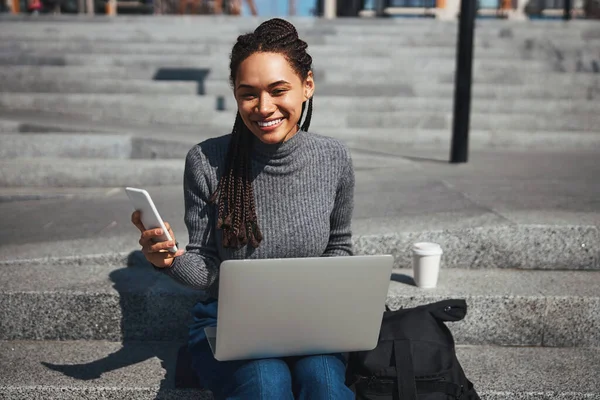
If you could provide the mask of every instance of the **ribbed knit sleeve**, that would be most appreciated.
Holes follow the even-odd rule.
[[[330,217],[330,227],[329,240],[323,256],[348,256],[353,255],[351,223],[354,204],[354,195],[355,177],[351,157],[349,151],[343,146],[344,152],[343,168],[342,170],[336,192],[334,207]]]
[[[211,208],[208,204],[210,193],[209,181],[214,173],[213,169],[202,153],[199,146],[194,146],[188,153],[185,164],[184,180],[185,220],[189,235],[189,243],[184,254],[175,258],[171,267],[163,269],[165,273],[186,286],[206,291],[217,279],[220,260],[216,245],[215,236],[211,230],[213,215]]]

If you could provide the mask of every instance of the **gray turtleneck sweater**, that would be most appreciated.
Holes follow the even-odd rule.
[[[352,255],[351,232],[351,220],[353,208],[354,174],[349,150],[337,139],[300,131],[283,144],[267,145],[254,138],[252,159],[253,185],[257,210],[258,223],[263,235],[263,241],[257,249],[248,245],[239,250],[223,249],[221,231],[216,229],[217,206],[208,202],[208,198],[216,190],[219,178],[224,171],[226,155],[231,135],[210,139],[194,146],[187,155],[184,176],[185,221],[189,235],[189,242],[186,253],[176,258],[170,268],[162,269],[165,273],[184,285],[206,291],[209,296],[218,298],[218,275],[220,262],[230,259],[249,259],[336,256]]]

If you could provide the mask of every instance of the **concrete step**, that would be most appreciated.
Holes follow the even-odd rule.
[[[0,93],[0,104],[6,111],[15,110],[38,112],[49,112],[61,115],[80,115],[92,120],[101,121],[120,120],[141,122],[151,124],[155,122],[174,122],[178,121],[182,124],[193,124],[199,121],[204,125],[209,125],[218,120],[224,125],[232,125],[227,119],[224,112],[215,112],[217,105],[216,98],[205,96],[173,96],[169,98],[168,109],[165,97],[129,95],[94,94],[90,95],[82,94],[73,94],[62,96],[50,93],[40,94],[30,94]],[[157,108],[157,102],[162,105]],[[228,117],[232,112],[227,112]],[[166,108],[169,112],[165,113]]]
[[[71,116],[94,121],[126,121],[142,124],[170,124],[193,125],[200,129],[227,132],[231,130],[234,111],[214,111],[219,103],[217,99],[206,96],[169,96],[169,102],[164,95],[159,99],[153,96],[123,95],[99,95],[71,94],[63,96],[47,93],[40,94],[20,93],[0,93],[0,106],[7,111],[42,112],[67,117]],[[582,102],[583,112],[563,114],[563,105],[576,104],[569,101],[555,103],[556,107],[547,109],[535,102],[528,103],[534,108],[534,112],[526,110],[518,114],[511,113],[514,105],[509,102],[495,101],[499,111],[484,109],[485,100],[480,100],[471,115],[471,127],[475,130],[494,131],[498,130],[533,131],[580,131],[594,132],[600,121],[600,115],[594,114],[594,103]],[[453,115],[450,109],[445,110],[432,106],[430,110],[415,107],[417,110],[374,111],[358,114],[354,111],[314,112],[312,126],[315,131],[332,129],[357,128],[394,128],[400,126],[406,129],[441,130],[451,130]],[[413,100],[402,100],[404,104],[414,106]],[[575,111],[578,107],[567,107],[568,110]],[[502,107],[511,109],[503,113]]]
[[[3,92],[22,93],[38,93],[123,94],[198,95],[220,96],[231,97],[232,89],[229,81],[207,79],[203,81],[167,81],[144,79],[98,78],[91,79],[85,76],[67,75],[56,69],[57,74],[36,74],[26,75],[22,72],[15,73],[7,71],[0,72],[0,83]],[[442,99],[454,99],[454,83],[436,83],[426,82],[415,84],[333,84],[319,80],[317,84],[319,100],[325,96],[368,97],[383,101],[382,97],[396,97],[411,98],[418,97]],[[530,100],[554,99],[559,100],[591,100],[600,98],[600,86],[571,84],[572,85],[556,84],[545,86],[525,85],[521,86],[511,85],[500,86],[486,83],[477,83],[472,86],[472,94],[475,99]],[[362,104],[370,105],[370,101]]]
[[[56,42],[67,42],[83,44],[93,48],[100,42],[100,46],[137,45],[159,47],[168,47],[175,43],[175,46],[189,46],[199,51],[206,48],[206,43],[216,46],[231,49],[238,35],[254,30],[256,26],[235,32],[221,31],[216,27],[207,32],[195,32],[187,27],[185,32],[170,31],[162,26],[159,33],[156,29],[144,32],[139,29],[132,31],[111,31],[103,30],[99,32],[89,31],[89,24],[68,32],[64,28],[48,27],[37,32],[25,24],[26,30],[14,29],[0,30],[7,43],[39,42],[41,47],[46,42],[50,47]],[[401,28],[395,31],[383,32],[376,29],[369,29],[361,33],[335,33],[331,31],[319,32],[304,32],[300,29],[300,37],[308,43],[310,52],[321,47],[344,47],[353,46],[355,52],[372,54],[373,50],[393,46],[400,49],[424,51],[428,48],[436,49],[442,47],[455,50],[457,41],[457,32],[453,30],[446,32],[427,33],[420,29]],[[589,34],[575,30],[541,30],[537,32],[530,32],[526,30],[505,28],[495,32],[489,32],[484,28],[477,31],[474,44],[476,58],[481,52],[488,53],[497,51],[512,55],[521,54],[543,55],[546,43],[561,48],[573,50],[592,50],[600,47],[600,41],[594,39],[594,33]],[[199,42],[198,38],[202,38],[205,42]]]
[[[108,162],[104,159],[71,159],[67,162],[60,158],[49,158],[38,157],[34,158],[17,158],[0,160],[0,186],[11,187],[103,187],[146,185],[167,185],[182,181],[184,166],[184,160],[180,159],[172,160],[163,160],[159,163],[153,160],[146,159],[140,160],[112,159]]]
[[[485,68],[473,69],[473,82],[478,83],[485,83],[501,85],[529,85],[544,86],[550,82],[560,84],[576,83],[593,87],[598,87],[600,82],[596,74],[586,73],[579,73],[572,71],[562,71],[557,68],[552,71],[529,71],[521,70],[519,64],[505,67],[490,65]],[[325,79],[329,83],[337,83],[352,82],[368,84],[392,84],[405,83],[415,78],[419,81],[429,75],[429,82],[451,83],[455,81],[455,71],[453,67],[445,70],[410,71],[410,74],[383,72],[371,75],[362,74],[358,71],[346,70],[342,69],[334,72],[325,71],[319,72],[321,79]]]
[[[6,79],[6,77],[0,78],[0,84],[2,87],[2,92],[22,92],[54,93],[125,94],[180,95],[198,95],[198,83],[194,82],[172,81],[127,80],[121,79],[99,79],[89,80],[74,79],[70,76],[64,76],[59,80],[50,78],[40,79],[33,76],[29,76],[18,79]]]
[[[448,148],[441,151],[398,147],[395,154],[372,152],[358,146],[351,149],[356,177],[353,233],[356,237],[355,248],[368,253],[379,252],[408,255],[410,243],[423,240],[438,242],[446,249],[445,266],[464,268],[504,268],[599,269],[600,237],[596,228],[588,225],[600,226],[595,199],[600,195],[597,177],[600,172],[597,151],[555,152],[541,153],[534,150],[524,153],[471,151],[469,163],[454,167],[448,165]],[[19,187],[18,173],[13,179],[16,186],[10,190],[4,184],[0,198],[0,219],[5,225],[17,228],[0,231],[0,259],[10,260],[128,252],[138,247],[138,235],[129,220],[132,209],[121,185],[103,188],[105,175],[132,175],[130,185],[141,186],[144,180],[153,181],[161,177],[146,178],[144,169],[161,168],[161,160],[144,160],[148,163],[121,163],[124,173],[118,168],[105,168],[100,162],[97,169],[103,171],[103,181],[96,178],[94,169],[82,170],[78,179],[88,179],[93,188],[77,188],[73,179],[61,178],[68,183],[66,188],[49,188],[49,183],[39,180],[36,187]],[[183,194],[180,177],[165,186],[142,186],[149,190],[163,218],[171,223],[181,244],[185,246],[186,228],[183,222]],[[54,161],[66,170],[81,169],[77,162],[62,159]],[[35,160],[31,160],[29,169],[35,169]]]
[[[451,112],[453,108],[453,97],[441,98],[437,97],[391,97],[373,98],[366,102],[359,97],[339,96],[320,96],[317,101],[315,97],[315,107],[318,101],[319,111],[325,113],[350,113],[355,114],[361,111],[372,113],[382,113],[406,110],[433,110]],[[600,109],[595,101],[591,101],[584,98],[579,100],[561,100],[548,98],[543,101],[536,101],[532,99],[488,99],[478,98],[473,103],[471,108],[473,112],[478,113],[540,114],[548,113],[561,114],[585,115],[594,114]]]
[[[81,80],[110,79],[175,80],[185,80],[204,81],[206,88],[216,84],[222,90],[224,83],[228,82],[228,68],[224,70],[210,70],[197,66],[190,69],[180,68],[143,67],[135,68],[120,66],[105,67],[97,66],[24,65],[0,67],[0,77],[4,79],[27,80],[43,79],[59,81],[66,78]],[[324,71],[316,71],[317,85],[329,84],[356,88],[355,94],[366,92],[383,93],[398,93],[408,87],[418,88],[422,85],[449,84],[454,81],[454,67],[446,71],[429,72],[419,71],[410,74],[392,73],[381,73],[371,75],[344,69],[332,72]],[[553,72],[543,73],[537,72],[527,73],[516,68],[500,69],[492,67],[485,70],[475,71],[474,78],[475,87],[479,84],[495,85],[501,92],[501,86],[516,87],[525,89],[533,87],[551,90],[551,86],[566,87],[572,86],[576,88],[583,87],[593,91],[600,89],[600,78],[594,74]],[[382,90],[386,85],[392,87],[391,91]]]
[[[130,266],[81,264],[73,265],[32,264],[4,264],[0,297],[2,304],[0,339],[5,340],[185,340],[190,308],[203,296],[199,292],[181,287],[169,278],[155,271],[143,261],[143,255],[138,251],[127,256]],[[420,289],[414,286],[411,270],[396,270],[392,277],[387,303],[393,309],[421,304],[448,298],[465,298],[470,308],[464,323],[453,324],[451,328],[458,343],[527,346],[592,347],[600,345],[600,335],[596,329],[579,329],[583,326],[597,326],[600,321],[595,311],[600,305],[597,288],[600,283],[600,271],[522,271],[502,269],[468,269],[442,268],[438,288],[429,290]],[[410,263],[409,256],[402,263]]]
[[[20,133],[19,123],[15,122],[4,131],[0,127],[0,138],[4,146],[0,149],[0,157],[6,160],[13,159],[31,159],[31,169],[45,169],[45,164],[36,163],[35,158],[90,159],[99,159],[98,164],[107,159],[184,159],[190,147],[201,140],[201,136],[181,133],[176,136],[172,134],[167,137],[164,133],[149,133],[140,126],[141,133],[127,132],[100,133],[86,132],[62,132]],[[549,131],[536,132],[514,131],[483,131],[471,130],[470,135],[470,148],[474,150],[508,150],[520,152],[538,151],[537,152],[589,150],[600,149],[600,136],[587,132],[571,132]],[[451,134],[448,130],[404,129],[369,129],[369,135],[365,137],[363,129],[340,129],[330,128],[318,132],[342,140],[351,150],[367,149],[380,154],[394,156],[412,148],[445,150],[450,148]],[[44,185],[46,179],[42,173],[36,186]],[[20,169],[5,172],[5,177],[11,174],[20,174]],[[7,178],[5,182],[17,180]]]
[[[183,343],[178,342],[148,343],[128,343],[123,345],[119,343],[103,341],[2,341],[0,346],[3,356],[0,363],[4,370],[0,374],[0,389],[3,399],[26,400],[37,398],[65,400],[89,399],[140,400],[213,400],[211,392],[189,389],[176,389],[175,384],[175,370],[177,363],[177,352]],[[50,369],[50,364],[57,367],[58,371]],[[79,370],[75,371],[67,365],[72,365]],[[11,373],[10,368],[16,368]]]
[[[470,119],[470,127],[476,130],[498,130],[541,131],[545,130],[582,131],[593,132],[600,121],[600,116],[592,115],[558,115],[549,113],[545,114],[515,114],[472,112]],[[364,115],[350,115],[343,121],[328,120],[330,127],[335,125],[356,128],[390,128],[401,125],[405,128],[438,129],[452,129],[452,113],[434,112],[421,112],[397,111],[393,113],[371,113]],[[315,127],[320,123],[318,117],[314,117]]]
[[[471,129],[469,133],[469,148],[475,150],[527,152],[594,150],[600,149],[600,135],[593,134],[593,132],[559,131],[542,130],[538,131],[503,130],[496,129],[488,130],[479,130]],[[381,154],[395,155],[402,154],[411,149],[434,150],[445,151],[451,147],[452,134],[450,128],[444,129],[405,129],[383,128],[369,128],[367,136],[364,129],[349,129],[324,128],[319,130],[320,133],[340,139],[353,149],[366,149]]]
[[[291,18],[302,36],[318,35],[337,36],[396,35],[402,33],[418,34],[430,36],[446,36],[457,31],[457,22],[428,21],[421,19],[411,21],[406,19],[367,21],[363,19],[349,18],[341,24],[337,21],[323,21],[311,19],[297,19]],[[73,32],[121,34],[136,34],[140,39],[156,33],[155,24],[147,20],[131,20],[120,16],[113,21],[102,21],[99,18],[83,21],[40,20],[26,25],[21,21],[4,21],[6,29],[24,33],[29,32],[65,36]],[[492,37],[511,38],[523,34],[544,36],[550,33],[560,34],[569,38],[594,38],[598,28],[588,21],[573,21],[567,28],[554,21],[518,23],[504,21],[478,20],[476,24],[478,35],[488,35]],[[161,16],[161,30],[167,34],[218,36],[228,33],[232,34],[253,31],[260,22],[252,19],[246,21],[208,16],[201,17],[189,16],[181,19],[167,16]],[[60,25],[61,30],[50,29]],[[27,25],[31,26],[30,30],[24,29]]]
[[[430,21],[426,22],[422,19],[413,23],[399,24],[394,21],[383,21],[379,20],[379,24],[363,25],[360,20],[349,19],[346,26],[336,26],[335,22],[326,22],[320,26],[305,24],[297,20],[295,23],[301,37],[309,39],[316,37],[339,37],[349,39],[355,37],[365,37],[369,38],[397,36],[399,41],[418,41],[422,38],[446,38],[456,39],[457,24],[453,22]],[[36,33],[51,37],[61,37],[75,39],[85,39],[93,37],[99,37],[111,39],[133,39],[139,41],[157,37],[156,25],[145,23],[122,23],[118,21],[109,25],[110,29],[106,29],[107,24],[42,23],[29,24],[24,23],[4,24],[7,31],[12,32],[14,37],[20,37],[13,33],[21,33],[28,37],[33,37]],[[546,21],[539,23],[514,24],[510,23],[497,24],[489,21],[477,21],[476,30],[478,38],[508,42],[525,38],[557,37],[564,41],[595,40],[597,31],[593,25],[582,21],[573,21],[568,28]],[[250,21],[246,24],[242,24],[238,21],[220,21],[213,19],[218,23],[211,23],[210,17],[206,19],[181,19],[180,24],[161,23],[162,36],[190,39],[194,37],[205,37],[217,39],[224,36],[231,36],[254,31],[259,21]]]
[[[201,138],[198,136],[173,139],[172,137],[154,138],[150,136],[142,137],[126,133],[102,133],[47,132],[43,133],[0,133],[0,139],[4,145],[0,150],[0,158],[7,159],[30,159],[32,170],[36,166],[35,158],[52,158],[57,163],[64,163],[69,161],[59,159],[89,159],[93,163],[93,159],[99,160],[99,164],[110,159],[132,160],[141,159],[155,160],[164,159],[184,159],[189,149]],[[43,163],[37,166],[41,169],[45,168]]]
[[[24,53],[14,54],[0,54],[0,66],[17,65],[101,66],[106,67],[120,66],[133,67],[178,68],[205,68],[213,71],[228,71],[229,61],[226,55],[194,56],[177,56],[142,54],[144,55],[103,55],[57,54],[52,51],[45,54],[28,54]],[[397,74],[419,71],[425,73],[452,71],[456,63],[453,58],[414,57],[397,59],[383,58],[371,58],[361,57],[361,64],[354,64],[355,56],[314,59],[313,66],[316,71],[335,71],[339,70],[359,72],[363,74],[371,72]],[[524,62],[515,63],[515,59],[473,59],[473,73],[491,68],[498,70],[513,70],[525,72],[551,72],[555,71],[553,63],[542,60],[528,60]]]
[[[222,135],[230,132],[231,127],[216,127],[199,129],[198,125],[175,124],[148,123],[136,123],[132,121],[117,121],[113,119],[94,121],[88,118],[45,113],[38,111],[21,112],[14,110],[4,112],[0,111],[0,129],[5,125],[8,133],[85,133],[132,134],[138,138],[147,139],[156,143],[148,151],[149,157],[164,158],[176,157],[182,153],[169,151],[165,153],[162,148],[169,149],[171,143],[196,143],[206,138]],[[450,145],[451,131],[449,127],[444,129],[384,128],[369,128],[369,135],[365,136],[364,129],[349,128],[343,129],[325,126],[313,131],[341,139],[354,148],[362,150],[370,149],[383,154],[397,155],[416,150],[441,151],[441,158],[447,158],[446,152]],[[501,129],[484,130],[471,128],[471,147],[478,150],[509,150],[517,152],[582,151],[597,149],[599,136],[584,131],[532,130],[527,131],[518,129],[505,130]],[[166,132],[170,132],[168,136],[170,143],[164,143]]]
[[[114,130],[106,129],[106,126],[101,126],[98,124],[88,123],[84,125],[79,125],[72,120],[65,124],[65,120],[60,121],[57,117],[51,122],[38,118],[42,114],[30,113],[25,113],[34,117],[31,121],[29,117],[23,118],[23,113],[14,112],[2,114],[0,110],[0,133],[4,134],[13,133],[103,133],[114,133]],[[120,127],[121,131],[126,128]],[[34,116],[38,116],[37,121]]]
[[[367,105],[376,97],[379,102],[385,97],[398,97],[413,98],[417,97],[446,99],[453,99],[455,89],[453,80],[448,73],[445,77],[441,73],[438,80],[447,80],[447,82],[434,82],[430,79],[416,76],[412,83],[407,80],[401,81],[396,77],[397,83],[368,83],[364,81],[338,82],[334,74],[324,73],[316,83],[317,87],[315,102],[323,96],[344,96],[358,99],[368,97],[370,101],[362,103]],[[472,86],[472,95],[474,99],[480,99],[523,100],[527,99],[538,100],[556,99],[591,100],[600,98],[600,79],[597,86],[592,79],[588,79],[585,83],[580,81],[568,83],[559,82],[567,76],[558,76],[552,75],[548,78],[556,83],[551,86],[525,82],[519,85],[491,83],[486,82],[485,76],[476,80]],[[201,84],[201,93],[209,95],[231,96],[232,92],[229,82],[208,79]],[[58,77],[53,81],[68,93],[69,88],[59,82],[65,78]],[[32,92],[36,86],[31,84]],[[0,72],[0,81],[4,79]]]
[[[540,212],[533,207],[541,201],[531,194],[525,201],[532,204],[530,208],[502,205],[497,212],[488,210],[482,195],[475,196],[483,204],[478,204],[464,198],[476,190],[467,190],[466,194],[450,189],[431,179],[396,182],[393,190],[382,191],[376,202],[371,194],[381,183],[365,185],[366,178],[377,181],[377,177],[363,172],[356,175],[361,183],[354,198],[358,207],[382,204],[378,211],[370,214],[364,211],[353,216],[354,249],[357,254],[389,253],[395,255],[397,268],[409,267],[411,243],[422,241],[440,242],[445,251],[444,268],[490,269],[497,268],[564,270],[599,270],[600,266],[597,256],[600,247],[598,229],[588,224],[600,225],[597,214],[582,211],[582,196],[570,195],[576,211],[562,211],[559,206],[548,206]],[[133,209],[122,188],[67,188],[52,190],[2,189],[0,212],[5,225],[19,227],[2,235],[3,246],[0,250],[1,264],[96,264],[100,263],[124,265],[129,253],[138,248],[139,232],[131,225],[130,218]],[[164,220],[170,222],[182,248],[187,244],[181,184],[167,186],[146,186]],[[565,190],[556,190],[555,203],[570,198]],[[539,183],[536,192],[548,192],[557,185]],[[404,196],[403,200],[392,202],[395,195],[410,190],[421,193]],[[572,190],[583,187],[583,183],[577,182],[571,185]],[[508,191],[503,187],[496,192]]]
[[[4,187],[118,187],[139,185],[150,186],[172,185],[181,182],[183,176],[185,156],[196,141],[166,143],[169,139],[135,138],[128,136],[88,134],[79,135],[63,134],[50,134],[49,139],[43,134],[34,136],[29,140],[30,135],[20,135],[8,134],[5,140],[13,146],[1,151],[7,156],[0,160],[0,185]],[[380,159],[377,166],[382,167],[406,164],[406,161],[389,158]],[[356,167],[360,168],[369,163],[358,158]],[[39,144],[29,144],[30,140],[40,137]],[[103,143],[96,148],[92,145],[99,142]],[[47,152],[42,148],[43,144],[48,147]],[[62,141],[72,142],[62,146]]]
[[[60,158],[76,158],[83,159],[87,158],[108,159],[130,159],[133,153],[132,136],[124,134],[82,134],[60,133],[26,134],[12,134],[0,134],[0,140],[4,144],[0,150],[0,158],[6,159],[45,157]]]
[[[328,45],[334,45],[356,41],[357,45],[365,45],[372,42],[386,43],[390,45],[409,43],[413,43],[418,46],[427,44],[436,46],[443,45],[456,45],[457,37],[457,33],[453,31],[425,34],[421,32],[408,32],[400,30],[394,32],[387,32],[375,31],[370,34],[355,35],[349,34],[344,35],[339,33],[335,35],[324,36],[323,42]],[[513,42],[520,42],[525,39],[545,39],[550,38],[554,42],[555,38],[560,38],[558,42],[562,44],[572,44],[576,45],[582,43],[581,32],[572,32],[569,34],[565,34],[565,30],[559,31],[551,31],[540,30],[536,32],[531,32],[526,30],[512,29],[512,31],[488,31],[484,28],[475,32],[476,41],[479,40],[491,43],[497,41],[503,44]],[[415,35],[399,39],[397,36],[411,34]],[[566,36],[560,39],[561,34]],[[597,40],[593,39],[597,44]]]
[[[238,35],[248,32],[252,32],[256,27],[238,32],[218,32],[169,31],[162,28],[159,33],[156,29],[145,32],[135,31],[108,31],[104,30],[96,32],[83,28],[69,32],[61,28],[59,32],[53,32],[58,28],[51,28],[41,31],[11,29],[7,26],[4,30],[0,29],[3,39],[12,42],[23,40],[36,40],[43,36],[42,40],[55,41],[78,41],[94,43],[99,41],[117,43],[155,43],[159,44],[182,43],[192,45],[198,42],[198,38],[225,46],[233,46]],[[453,31],[450,35],[425,35],[421,32],[413,32],[400,31],[393,34],[382,34],[378,33],[357,39],[356,44],[357,48],[368,47],[373,43],[416,47],[433,47],[446,46],[450,47],[456,45],[456,35]],[[342,37],[337,37],[332,34],[326,36],[321,33],[306,32],[300,37],[311,46],[322,45],[350,45],[357,36],[349,34]]]
[[[13,109],[27,110],[35,107],[40,111],[78,113],[94,115],[108,111],[99,109],[109,109],[117,119],[119,111],[113,108],[118,107],[125,111],[136,112],[136,108],[145,107],[146,113],[154,113],[158,111],[165,114],[177,114],[183,112],[199,112],[204,119],[214,110],[236,112],[237,105],[231,93],[227,96],[207,96],[165,95],[158,97],[151,94],[125,93],[79,93],[57,94],[56,93],[0,93],[0,104],[8,110]],[[359,97],[322,95],[314,99],[320,115],[334,114],[338,117],[354,115],[361,111],[380,117],[400,111],[431,111],[443,113],[452,113],[454,98],[404,96],[392,97],[387,96],[370,98],[367,103]],[[480,98],[472,103],[472,111],[476,113],[528,115],[552,114],[557,115],[565,114],[582,117],[595,114],[598,110],[597,102],[586,98],[578,99],[547,99],[543,102],[532,99],[486,99]]]
[[[0,389],[7,399],[26,400],[39,397],[61,400],[112,398],[116,399],[155,400],[186,399],[207,400],[212,399],[211,393],[192,389],[175,389],[175,370],[180,342],[158,343],[120,343],[101,341],[5,341],[0,343],[0,349],[5,356],[1,360]],[[457,346],[457,355],[467,377],[471,380],[483,400],[512,400],[518,398],[542,398],[550,400],[590,399],[595,400],[600,397],[600,387],[594,373],[600,363],[600,351],[596,349],[568,349],[479,346]]]
[[[130,121],[106,120],[95,121],[85,117],[67,116],[37,111],[30,111],[6,110],[0,109],[0,121],[10,121],[6,124],[13,124],[8,133],[105,133],[110,134],[121,133],[126,134],[130,133],[140,137],[146,137],[156,139],[164,139],[167,131],[170,140],[182,142],[196,142],[203,139],[225,134],[221,128],[213,129],[199,130],[197,126],[186,124],[167,125],[157,122],[150,124],[141,124]]]
[[[343,37],[347,38],[355,36],[379,37],[396,35],[403,32],[416,36],[429,37],[447,36],[457,31],[457,24],[452,22],[413,24],[400,25],[384,21],[379,25],[374,25],[361,27],[359,20],[353,19],[359,23],[343,26],[335,26],[335,23],[326,23],[319,26],[312,23],[295,22],[295,25],[301,37]],[[109,24],[95,23],[96,24],[51,22],[47,23],[43,21],[28,24],[24,23],[7,23],[2,25],[4,30],[16,33],[45,33],[47,37],[67,37],[84,38],[105,33],[104,37],[113,38],[123,38],[129,35],[135,35],[139,40],[157,35],[156,25],[140,23],[122,23],[118,20]],[[161,26],[161,32],[165,35],[187,38],[197,35],[211,39],[226,36],[231,36],[254,31],[258,25],[259,21],[248,21],[244,24],[237,21],[221,21],[209,18],[203,18],[181,19],[179,24],[167,23]],[[505,30],[490,28],[488,24],[479,23],[478,27],[482,36],[493,37],[508,37]],[[513,30],[513,34],[517,32],[537,33],[541,30],[531,31],[522,28]],[[576,37],[585,30],[578,30],[576,26],[569,37]],[[550,28],[541,31],[546,32],[558,31]],[[24,29],[27,25],[31,26],[30,30]],[[81,32],[85,35],[76,35]]]
[[[18,121],[10,120],[0,119],[0,133],[19,133],[22,125],[22,123]]]
[[[154,54],[177,56],[184,55],[202,56],[225,54],[231,52],[231,44],[215,44],[208,42],[193,44],[172,42],[168,44],[155,43],[101,42],[90,43],[86,41],[67,41],[33,40],[21,39],[0,44],[0,53],[31,53],[35,54],[49,52],[60,54],[94,54],[115,55],[120,54],[131,55]],[[333,46],[329,45],[313,45],[309,42],[309,54],[316,59],[321,59],[327,57],[346,57],[350,54],[361,57],[386,58],[401,59],[407,57],[443,57],[454,58],[456,54],[456,46],[401,47],[390,52],[388,46],[375,43],[367,48],[360,48],[360,54],[356,55],[357,48],[350,45]],[[502,46],[503,42],[482,43],[476,42],[475,47],[475,57],[482,59],[522,58],[526,53],[518,46]]]

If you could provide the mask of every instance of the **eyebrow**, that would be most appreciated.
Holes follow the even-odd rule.
[[[279,80],[268,85],[269,90],[270,89],[279,85],[283,84],[287,84],[289,85],[290,83],[284,80]],[[241,84],[237,86],[237,89],[247,88],[251,89],[255,88],[253,86],[246,84]]]

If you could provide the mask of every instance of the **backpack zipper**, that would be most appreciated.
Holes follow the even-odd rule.
[[[438,374],[436,375],[431,375],[415,376],[415,380],[422,381],[446,381],[446,377],[444,375]]]

